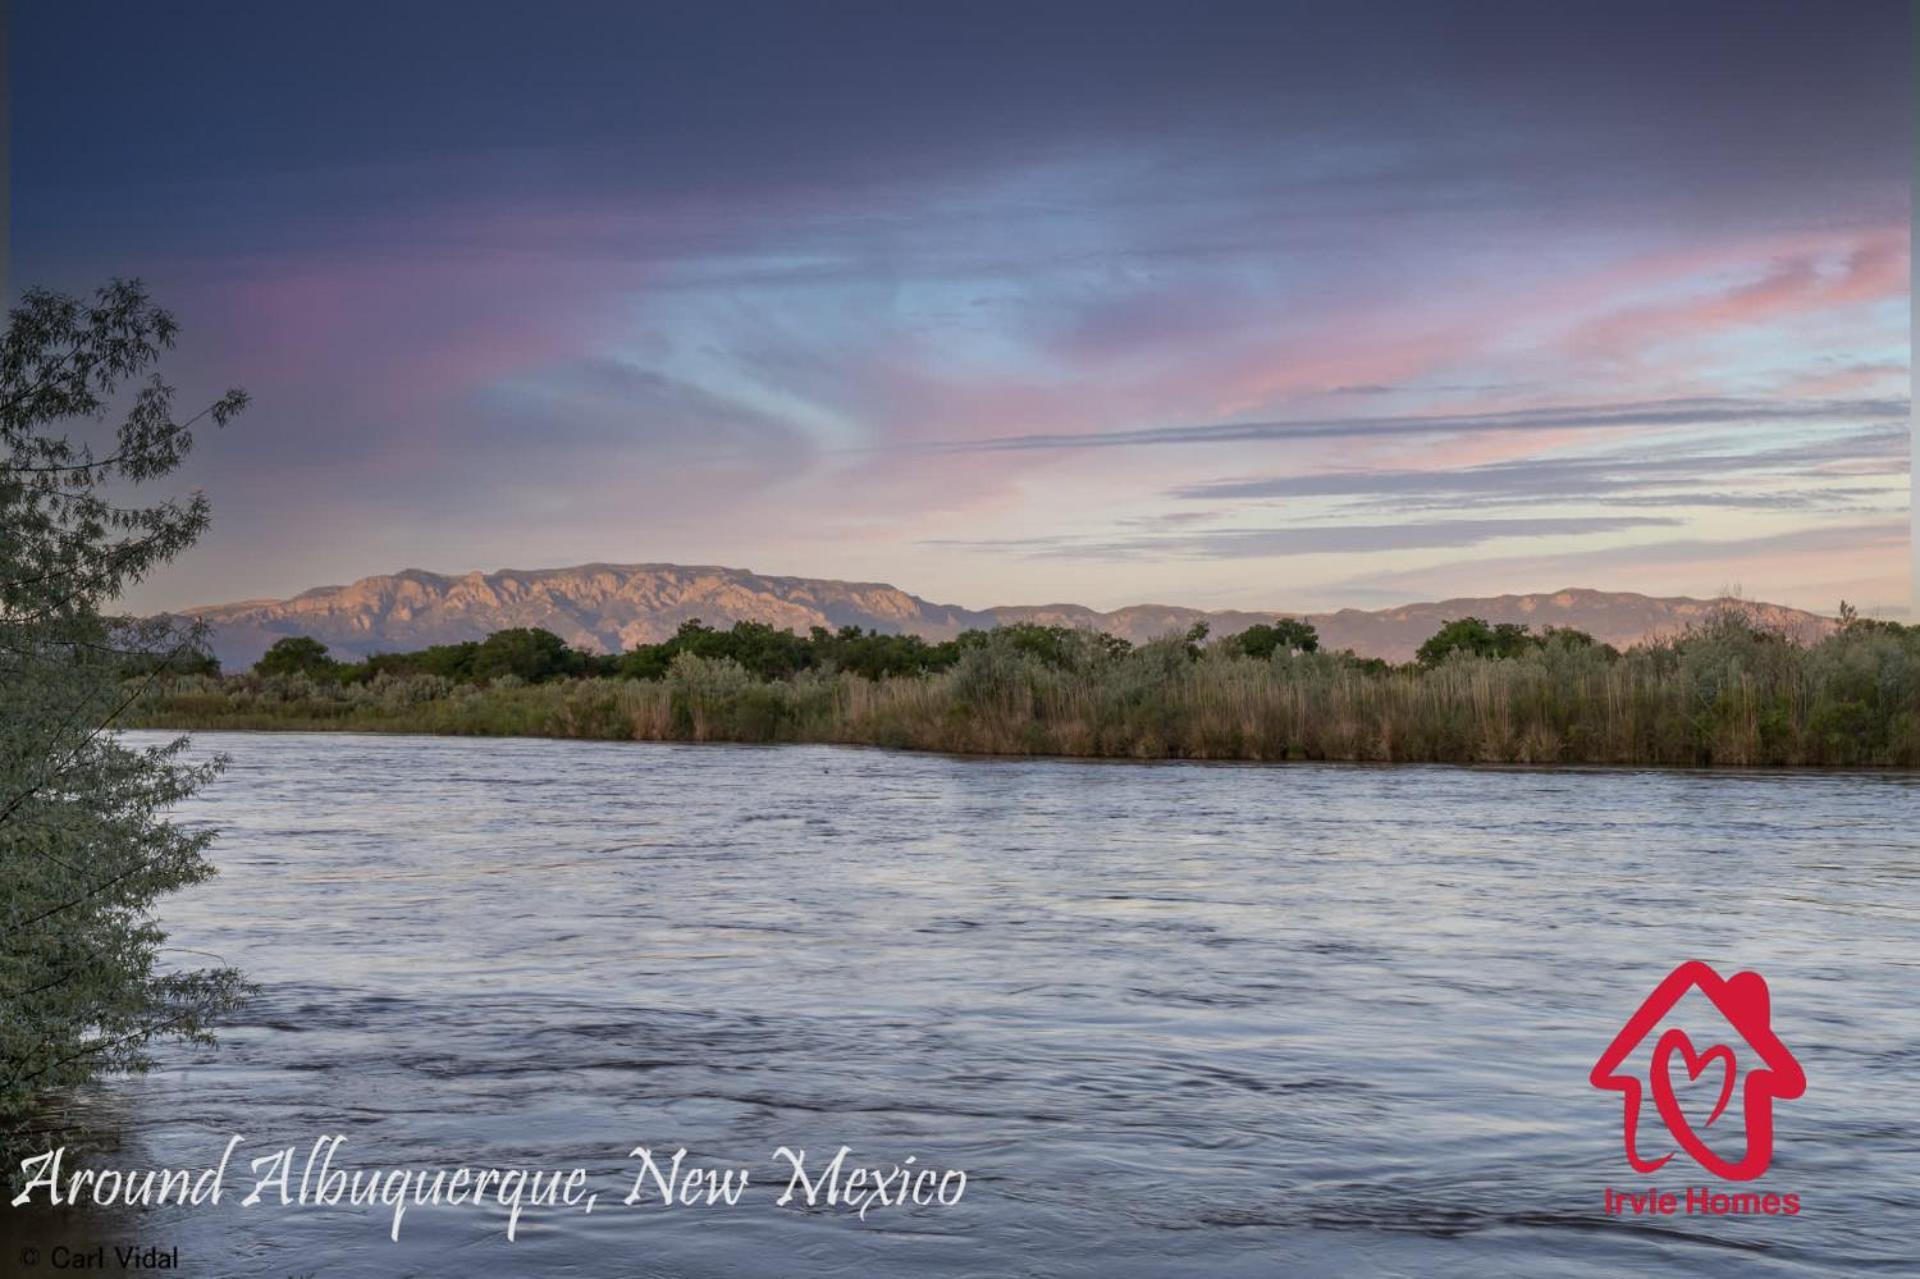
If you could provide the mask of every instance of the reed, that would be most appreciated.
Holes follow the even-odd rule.
[[[183,677],[143,704],[132,724],[173,729],[314,729],[637,740],[848,743],[961,753],[1136,758],[1693,766],[1920,766],[1920,630],[1864,623],[1807,646],[1725,619],[1685,636],[1616,653],[1603,647],[1548,644],[1511,658],[1457,654],[1438,665],[1379,668],[1344,655],[1283,652],[1265,660],[1165,639],[1116,656],[1094,647],[1058,664],[994,641],[969,650],[948,671],[879,679],[816,670],[768,683],[729,659],[681,654],[663,680],[588,678],[527,685],[507,676],[483,687],[426,676],[382,677],[358,685],[283,676]]]

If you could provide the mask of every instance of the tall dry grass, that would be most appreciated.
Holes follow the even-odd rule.
[[[732,661],[683,655],[662,681],[587,679],[529,686],[507,679],[482,689],[421,677],[348,685],[248,676],[178,681],[142,710],[138,723],[169,728],[323,729],[648,740],[851,743],[965,753],[1236,760],[1424,761],[1457,763],[1784,766],[1920,766],[1920,630],[1865,626],[1804,647],[1727,617],[1692,635],[1619,653],[1558,643],[1506,660],[1459,655],[1434,668],[1373,669],[1339,655],[1301,654],[1258,660],[1213,649],[1196,657],[1178,640],[1155,642],[1116,658],[1090,645],[1072,661],[1051,666],[1006,644],[988,643],[939,674],[882,680],[809,672],[789,681],[761,683]]]

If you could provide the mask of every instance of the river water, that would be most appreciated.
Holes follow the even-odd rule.
[[[174,1248],[187,1275],[1521,1275],[1914,1273],[1920,1225],[1920,778],[1908,775],[1477,770],[1439,767],[1228,766],[957,759],[860,749],[204,733],[197,748],[230,754],[230,772],[181,816],[220,826],[219,877],[165,903],[173,944],[244,966],[262,990],[214,1048],[167,1048],[153,1074],[112,1081],[81,1099],[88,1126],[118,1138],[99,1167],[206,1167],[240,1134],[221,1203],[144,1212],[0,1213],[8,1232],[42,1252],[105,1240]],[[1766,976],[1775,1032],[1805,1068],[1806,1095],[1777,1105],[1774,1167],[1756,1183],[1719,1183],[1683,1155],[1651,1178],[1624,1163],[1621,1097],[1588,1084],[1593,1062],[1656,982],[1689,957]],[[410,1208],[394,1243],[384,1207],[241,1205],[252,1157],[342,1134],[337,1168],[586,1168],[597,1207],[524,1210],[511,1243],[498,1206]],[[853,1164],[965,1170],[958,1203],[847,1208],[774,1203],[790,1179],[780,1146],[808,1151],[810,1175],[842,1145]],[[639,1147],[750,1175],[736,1206],[623,1205]],[[1647,1187],[1798,1194],[1798,1215],[1607,1216],[1602,1192]],[[1711,1069],[1675,1090],[1698,1119]]]

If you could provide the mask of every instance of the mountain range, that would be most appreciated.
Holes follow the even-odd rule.
[[[1353,609],[1326,612],[1204,610],[1144,604],[1105,612],[1078,605],[1004,606],[978,610],[933,603],[886,584],[763,575],[741,569],[712,566],[590,564],[568,568],[446,575],[413,569],[310,590],[286,600],[254,600],[184,610],[212,625],[214,650],[227,671],[247,668],[278,638],[301,634],[321,640],[342,658],[476,639],[510,627],[543,627],[583,650],[614,651],[667,638],[686,620],[697,618],[717,627],[748,619],[791,630],[852,625],[939,640],[969,629],[1018,622],[1099,629],[1138,643],[1206,620],[1217,637],[1283,616],[1302,616],[1318,629],[1324,647],[1397,661],[1409,660],[1420,643],[1447,621],[1473,615],[1489,621],[1578,628],[1618,647],[1683,629],[1722,607],[1737,607],[1758,622],[1810,641],[1833,629],[1830,618],[1783,606],[1728,599],[1707,600],[1582,589],[1444,600],[1370,611]]]

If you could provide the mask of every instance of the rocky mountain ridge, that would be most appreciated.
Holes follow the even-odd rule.
[[[215,650],[227,670],[243,669],[283,635],[309,635],[345,657],[475,639],[507,627],[542,626],[584,650],[613,651],[663,639],[692,617],[720,627],[751,619],[802,633],[812,626],[856,625],[936,640],[999,623],[1025,622],[1095,628],[1141,642],[1206,620],[1217,636],[1281,616],[1303,616],[1317,627],[1325,646],[1403,662],[1444,621],[1471,615],[1493,622],[1576,627],[1618,647],[1687,628],[1721,607],[1737,607],[1761,623],[1811,641],[1832,630],[1830,618],[1780,605],[1579,589],[1451,599],[1378,610],[1345,609],[1328,613],[1199,609],[1143,604],[1105,612],[1078,605],[1003,606],[977,610],[931,602],[887,584],[765,575],[738,568],[663,564],[590,564],[570,568],[447,575],[414,569],[306,591],[286,600],[253,600],[184,610],[212,624]]]

